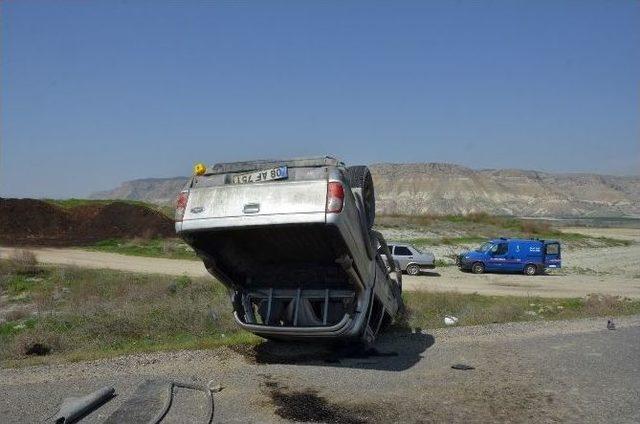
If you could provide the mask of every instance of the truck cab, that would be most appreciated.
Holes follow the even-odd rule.
[[[527,275],[534,275],[542,273],[548,269],[561,268],[561,246],[559,242],[554,240],[522,239],[499,238],[487,241],[473,251],[464,252],[458,256],[457,263],[461,270],[468,270],[474,273],[495,272],[502,272],[523,273]]]

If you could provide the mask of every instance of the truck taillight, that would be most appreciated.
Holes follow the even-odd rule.
[[[343,185],[339,182],[328,182],[327,194],[326,213],[338,213],[342,211],[344,199],[344,190]]]
[[[175,215],[175,220],[178,221],[182,221],[183,219],[187,204],[188,200],[189,192],[190,191],[186,190],[179,193],[177,200]]]

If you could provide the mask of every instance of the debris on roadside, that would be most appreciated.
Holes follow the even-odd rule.
[[[112,387],[104,387],[102,388],[82,397],[71,397],[64,399],[58,412],[55,417],[54,422],[57,424],[76,422],[95,410],[107,402],[115,396],[115,389]]]
[[[446,315],[444,318],[444,324],[448,326],[451,326],[457,324],[459,320],[458,319],[457,317],[449,315]]]
[[[612,320],[608,320],[607,323],[607,329],[611,330],[615,330],[616,328],[615,324]]]
[[[452,369],[459,370],[472,370],[476,368],[474,367],[469,365],[463,364],[455,364],[451,366]]]
[[[207,384],[207,388],[213,393],[217,393],[223,390],[224,388],[225,387],[219,384],[215,384],[215,382],[216,381],[212,380]]]

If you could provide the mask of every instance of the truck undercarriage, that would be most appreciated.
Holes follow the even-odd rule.
[[[300,212],[300,204],[312,203],[317,194],[312,193],[306,198],[293,187],[291,191],[298,199],[292,199],[288,209],[269,216],[252,213],[246,215],[239,226],[235,220],[205,224],[206,218],[195,218],[186,225],[176,225],[178,232],[202,259],[208,271],[229,288],[236,321],[244,328],[264,337],[281,339],[344,338],[371,341],[383,324],[391,322],[401,306],[400,283],[392,277],[376,250],[387,248],[380,234],[371,231],[363,223],[362,201],[348,189],[339,214],[325,214],[319,219],[315,210],[309,212],[307,222],[291,222],[287,212],[295,214]],[[241,199],[238,209],[246,210],[247,199],[258,208],[264,209],[273,190],[268,183],[263,183],[264,194],[256,190],[257,184],[253,185],[251,197]],[[200,193],[196,203],[185,205],[186,210],[202,209],[208,194]],[[330,180],[329,172],[301,172],[297,175],[323,175],[325,193]],[[280,201],[289,184],[294,185],[293,180],[278,182]],[[320,206],[324,214],[327,202],[328,193]],[[230,190],[239,190],[237,185],[221,186]],[[215,196],[220,200],[220,186],[216,186]],[[320,184],[315,180],[305,183],[309,186]],[[229,203],[233,197],[226,193],[224,199]],[[348,188],[348,181],[339,180]],[[334,168],[337,178],[341,174]],[[272,223],[264,224],[266,218]]]

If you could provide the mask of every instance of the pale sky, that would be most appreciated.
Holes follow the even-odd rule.
[[[382,162],[450,162],[477,168],[522,168],[548,171],[640,174],[640,1],[411,1],[347,2],[247,1],[239,2],[111,1],[1,1],[1,118],[0,195],[15,197],[81,197],[135,178],[188,175],[194,163],[314,155],[331,153],[354,165]]]

